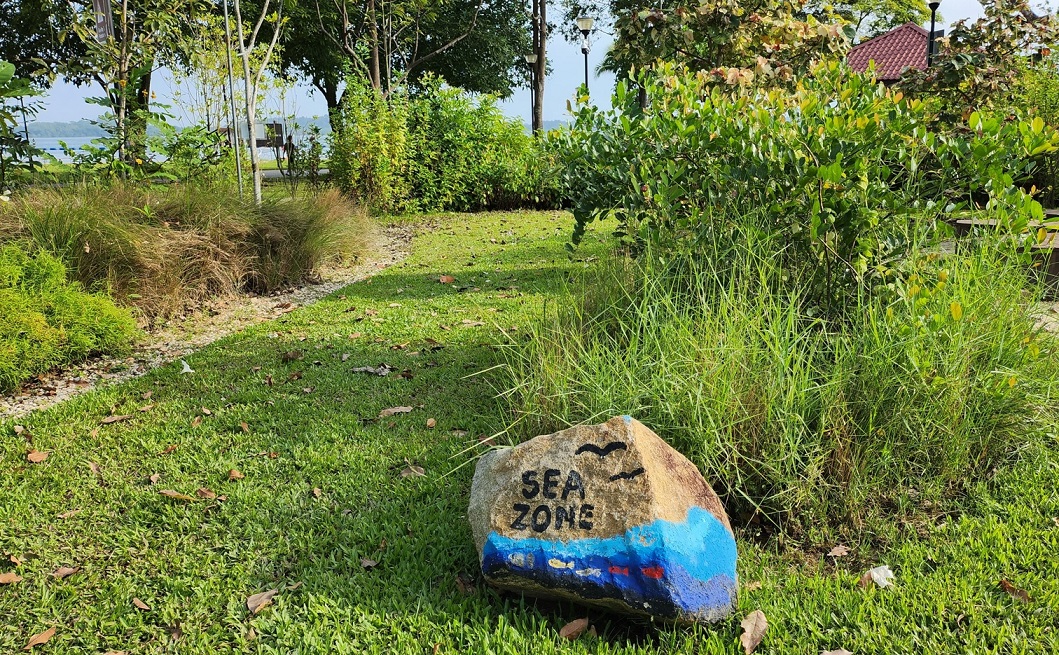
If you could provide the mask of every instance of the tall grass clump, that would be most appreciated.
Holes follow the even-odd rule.
[[[779,265],[777,239],[737,239],[725,259],[680,258],[664,264],[647,255],[636,261],[615,259],[560,297],[524,341],[506,349],[510,373],[509,396],[517,415],[515,434],[529,436],[626,413],[637,417],[696,463],[740,523],[762,520],[792,537],[818,538],[879,528],[879,519],[947,505],[1055,421],[1057,341],[1036,327],[1022,269],[1008,258],[1003,247],[985,243],[943,258],[933,253],[911,258],[889,274],[884,289],[858,295],[842,319],[820,317],[799,274]]]
[[[86,293],[79,284],[69,282],[62,261],[44,251],[31,256],[15,244],[0,245],[0,391],[9,391],[30,378],[56,367],[83,360],[96,354],[120,354],[127,352],[137,333],[135,322],[128,310],[119,308],[105,295]]]
[[[210,298],[230,296],[246,290],[266,292],[307,279],[323,262],[336,257],[354,257],[363,252],[370,227],[366,214],[333,191],[298,200],[271,200],[259,206],[239,199],[223,186],[177,185],[162,189],[120,185],[88,185],[62,189],[35,189],[25,192],[0,209],[0,241],[18,241],[31,250],[52,253],[66,264],[70,278],[91,290],[108,292],[117,302],[137,308],[146,321],[169,317]]]

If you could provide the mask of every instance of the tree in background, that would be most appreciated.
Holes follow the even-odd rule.
[[[71,6],[59,0],[21,0],[0,2],[0,25],[4,26],[0,33],[0,58],[14,65],[17,77],[30,81],[37,88],[48,88],[64,63],[84,56],[84,48],[75,40],[60,41],[59,34],[72,20]]]
[[[79,0],[67,0],[72,22],[57,35],[61,45],[73,40],[83,52],[82,56],[58,65],[58,71],[69,81],[79,85],[90,82],[98,83],[107,95],[96,102],[110,109],[113,117],[113,131],[120,159],[128,161],[146,158],[146,131],[150,110],[152,77],[155,70],[176,60],[182,51],[195,48],[195,43],[186,37],[196,14],[209,10],[206,0],[120,0],[113,8],[114,34],[101,41],[97,39],[95,14],[90,3]]]
[[[961,20],[952,25],[948,35],[940,40],[939,51],[933,56],[931,68],[924,70],[907,69],[899,85],[906,94],[927,99],[936,104],[937,118],[951,125],[962,123],[972,112],[993,109],[1003,111],[1022,110],[1019,102],[1020,84],[1029,68],[1042,57],[1046,57],[1059,40],[1059,23],[1053,17],[1036,15],[1025,0],[983,0],[984,17],[972,22]]]
[[[853,30],[838,17],[828,12],[806,15],[804,3],[799,0],[680,0],[665,8],[646,6],[642,0],[590,0],[590,2],[567,2],[569,15],[585,12],[610,12],[616,37],[604,66],[624,77],[634,70],[652,66],[659,61],[674,61],[695,70],[711,71],[742,82],[761,76],[783,80],[792,79],[795,70],[804,70],[819,58],[843,53],[853,35]],[[741,73],[732,73],[730,69],[741,69]]]
[[[280,59],[282,69],[289,75],[303,74],[319,89],[331,111],[341,104],[347,74],[384,93],[407,83],[414,83],[428,72],[441,75],[451,84],[476,92],[509,95],[513,86],[519,81],[521,56],[529,49],[525,11],[521,0],[305,0],[291,7]]]
[[[814,0],[805,6],[808,14],[820,14],[830,12],[849,22],[854,28],[859,39],[864,40],[877,36],[903,24],[910,22],[921,25],[930,18],[930,13],[926,0],[856,0],[833,2]]]
[[[263,78],[268,69],[287,20],[283,13],[285,4],[283,0],[277,0],[274,6],[270,0],[265,0],[252,27],[243,21],[241,0],[234,0],[234,8],[237,43],[237,47],[243,71],[245,116],[247,123],[250,149],[254,199],[258,205],[263,201],[260,156],[255,144],[256,134],[256,113],[258,96]],[[271,27],[271,34],[267,41],[258,40],[265,36],[262,28],[267,24]],[[264,48],[255,64],[254,53],[262,47]]]

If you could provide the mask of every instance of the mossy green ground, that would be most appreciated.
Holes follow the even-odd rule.
[[[12,420],[0,427],[0,572],[16,572],[23,581],[0,587],[0,653],[16,653],[37,633],[57,629],[42,653],[227,653],[569,653],[741,652],[739,620],[755,608],[764,611],[770,626],[758,653],[813,653],[842,647],[855,653],[1059,652],[1059,458],[1054,437],[1048,448],[1028,450],[1017,464],[981,485],[967,512],[913,532],[888,550],[836,559],[775,552],[741,537],[739,614],[714,627],[651,626],[588,611],[600,635],[568,643],[558,629],[586,612],[570,604],[537,603],[499,594],[482,585],[465,511],[476,438],[502,429],[507,419],[493,389],[499,357],[493,345],[538,317],[546,300],[609,245],[598,228],[573,260],[563,250],[572,222],[562,213],[528,213],[441,217],[421,226],[408,260],[311,306],[218,342],[187,359],[195,373],[181,376],[179,362],[127,384],[94,392],[19,420],[33,436],[15,435]],[[860,589],[856,578],[873,564],[888,564],[897,574],[893,589]],[[279,588],[273,603],[252,616],[246,608],[248,595]],[[386,377],[352,372],[352,368],[385,363],[398,370]],[[999,589],[1002,578],[1029,592],[1025,603]],[[381,409],[410,405],[414,411],[376,420]],[[40,465],[25,460],[30,447],[51,453]],[[426,477],[400,475],[409,463],[424,467]],[[81,569],[63,580],[51,576],[62,565]],[[201,487],[226,497],[223,501],[196,497]],[[158,493],[170,489],[196,498],[185,502]],[[132,414],[129,420],[100,425],[111,414]],[[438,283],[443,273],[457,277],[453,286]],[[284,361],[288,351],[300,351],[304,358]],[[229,482],[230,468],[246,476]]]

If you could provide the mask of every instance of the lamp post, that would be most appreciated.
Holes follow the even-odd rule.
[[[534,70],[538,57],[536,53],[529,53],[524,55],[524,57],[529,69],[529,83],[531,95],[531,126],[533,123],[533,113],[536,106],[535,97]]]
[[[927,53],[927,68],[931,66],[935,48],[935,30],[936,12],[940,5],[940,0],[932,0],[927,4],[931,11],[931,22]]]
[[[589,64],[588,60],[589,48],[589,42],[588,38],[594,23],[594,19],[587,16],[581,16],[575,19],[576,24],[583,37],[582,46],[581,50],[584,56],[585,70],[585,85],[587,93],[589,86]]]

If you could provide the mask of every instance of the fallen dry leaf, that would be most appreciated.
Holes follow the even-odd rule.
[[[14,432],[16,435],[20,435],[25,431],[25,427],[21,425],[14,425],[13,428]]]
[[[480,326],[484,326],[485,323],[481,321],[475,321],[468,319],[464,319],[460,322],[465,326],[472,327]]]
[[[134,416],[130,414],[131,415],[112,415],[108,416],[101,420],[101,424],[106,425],[128,420]]]
[[[1003,579],[999,583],[1000,588],[1013,597],[1018,599],[1023,602],[1029,602],[1032,600],[1026,591],[1015,586],[1007,580]]]
[[[148,605],[135,596],[132,600],[132,604],[137,608],[144,611],[148,611],[151,609]]]
[[[561,628],[559,633],[561,637],[570,640],[575,640],[581,636],[588,628],[589,621],[588,618],[580,618],[568,623]]]
[[[19,576],[13,572],[5,572],[0,574],[0,585],[7,585],[14,584],[20,582],[23,578]]]
[[[155,473],[148,477],[149,482],[153,485],[158,483],[161,479],[161,475],[157,473]]]
[[[881,565],[868,570],[861,577],[858,582],[861,587],[865,588],[869,586],[874,582],[878,587],[883,588],[892,586],[892,581],[895,576],[891,569],[886,565]]]
[[[101,470],[98,464],[89,460],[88,465],[91,472],[98,476],[102,475],[101,474]]]
[[[378,565],[377,561],[367,558],[362,558],[360,561],[361,565],[365,570],[369,570],[374,568]]]
[[[12,554],[7,557],[12,565],[17,566],[21,566],[23,562],[20,558]]]
[[[47,459],[50,453],[46,452],[42,452],[35,450],[31,450],[26,454],[26,459],[31,463],[40,463]]]
[[[413,411],[413,407],[409,406],[401,406],[384,409],[380,413],[378,418],[384,418],[392,416],[398,414],[408,413]]]
[[[281,356],[281,360],[285,363],[289,363],[295,361],[299,361],[304,359],[304,355],[301,351],[294,350],[285,352]]]
[[[357,367],[352,369],[352,372],[357,373],[366,373],[376,375],[382,377],[384,377],[396,369],[384,363],[376,367]]]
[[[260,612],[264,607],[271,603],[273,597],[279,593],[279,589],[272,589],[267,591],[252,595],[248,597],[246,603],[248,608],[251,613],[256,614]]]
[[[455,278],[450,275],[441,275],[439,278],[439,283],[444,284],[451,284],[455,282]]]
[[[196,501],[194,497],[178,492],[174,490],[163,490],[157,493],[172,499],[190,502]]]
[[[191,423],[191,427],[198,427],[202,422],[202,416],[200,415],[196,415],[192,421]]]
[[[296,381],[302,379],[305,374],[301,371],[295,371],[288,376],[288,381]]]
[[[217,494],[211,490],[205,487],[201,487],[196,490],[196,495],[200,497],[206,499],[217,499]]]
[[[295,583],[286,587],[287,592],[288,591],[292,591],[296,590],[302,586],[304,585],[303,581],[299,581]]]
[[[241,430],[245,433],[249,433],[250,431],[248,424],[244,421],[239,423]]]
[[[314,487],[312,490],[312,495],[316,498],[320,498],[322,495],[322,491],[319,487]]]
[[[63,520],[70,518],[75,515],[81,511],[79,508],[74,510],[70,510],[62,513],[56,517]]]
[[[829,551],[827,555],[834,558],[841,557],[848,555],[850,551],[845,545],[837,545]]]
[[[269,387],[274,386],[274,382],[273,377],[270,373],[269,375],[267,375],[264,381]]]
[[[153,391],[146,391],[141,395],[141,399],[146,400],[150,400],[153,395]]]
[[[201,407],[201,411],[204,415],[208,416],[212,415],[212,411],[209,409],[205,407]]]
[[[477,593],[477,589],[474,584],[472,579],[467,574],[460,573],[455,576],[456,585],[461,594],[466,595],[473,595]]]
[[[33,635],[23,650],[28,651],[30,650],[35,646],[47,643],[54,635],[57,630],[53,627],[41,633]]]
[[[433,418],[429,418],[426,422],[426,426],[428,429],[432,429],[436,427],[436,420]]]
[[[153,404],[150,404],[143,406],[138,409],[139,412],[147,412],[153,409],[156,406]]]
[[[245,478],[245,475],[241,472],[235,469],[231,469],[228,473],[228,480],[233,481],[240,480]]]
[[[761,610],[755,610],[742,620],[740,624],[744,631],[740,637],[740,641],[745,651],[746,655],[751,655],[761,642],[766,632],[768,626],[766,618],[764,614]]]
[[[763,584],[759,581],[753,581],[746,584],[742,587],[744,591],[753,591],[761,588]]]
[[[63,579],[78,572],[80,569],[80,567],[60,567],[53,572],[51,575],[57,579]]]
[[[422,477],[426,475],[425,471],[422,467],[415,465],[409,464],[406,468],[401,471],[400,475],[402,478],[413,477]]]
[[[127,655],[127,651],[107,651],[107,652],[102,655]]]
[[[307,394],[311,394],[315,389],[315,387],[310,386],[312,387],[306,387],[302,389],[303,393]]]
[[[828,651],[821,651],[820,655],[853,655],[851,652],[843,648],[837,648],[839,649]]]
[[[351,355],[348,353],[343,353],[341,356],[341,361],[344,362],[348,361]]]
[[[164,455],[169,454],[173,452],[178,448],[178,444],[172,444],[168,446],[159,454]]]

